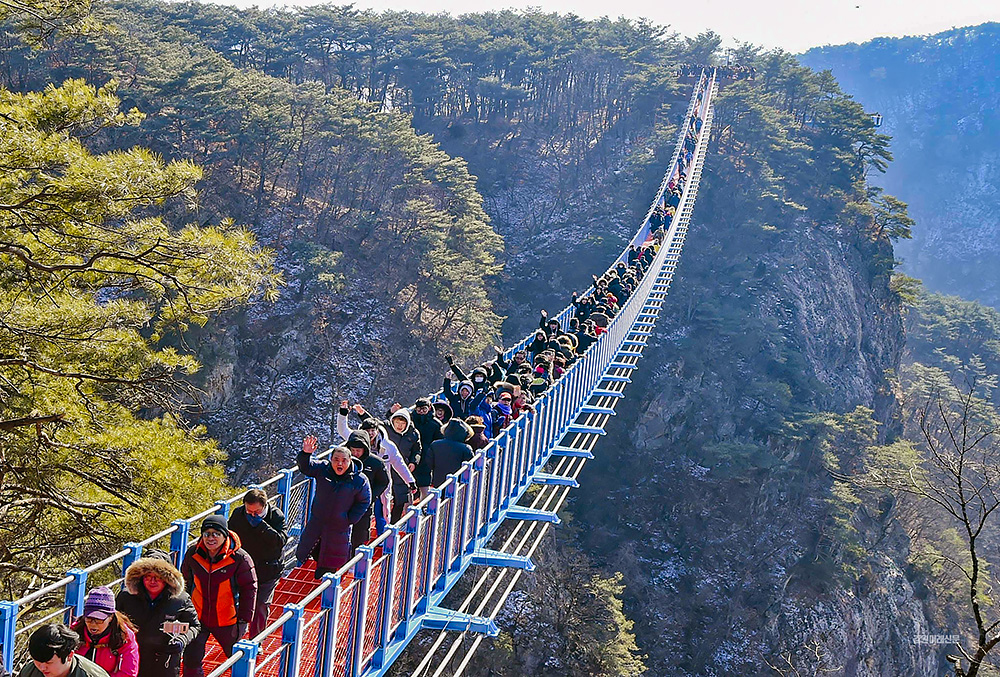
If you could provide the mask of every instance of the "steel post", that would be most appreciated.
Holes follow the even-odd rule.
[[[74,580],[67,584],[65,590],[64,605],[68,608],[64,615],[64,621],[67,625],[72,623],[75,618],[82,616],[87,589],[87,584],[88,572],[82,569],[77,568],[73,568],[67,571],[67,576],[71,576]]]

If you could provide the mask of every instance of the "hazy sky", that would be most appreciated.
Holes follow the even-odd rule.
[[[404,9],[413,11],[458,13],[510,8],[540,7],[543,11],[570,12],[589,18],[604,16],[646,17],[658,24],[667,24],[682,35],[693,35],[706,29],[713,29],[729,41],[748,41],[768,47],[780,46],[795,53],[818,45],[865,41],[874,37],[925,34],[988,21],[1000,21],[1000,0],[683,0],[676,2],[645,0],[477,0],[355,0],[355,6],[376,9]],[[317,4],[309,0],[276,3],[271,0],[214,0],[242,6],[256,4],[260,6]],[[336,4],[348,4],[346,0],[332,0]]]

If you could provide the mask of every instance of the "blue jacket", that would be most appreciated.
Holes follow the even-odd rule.
[[[482,417],[485,427],[484,434],[487,439],[493,439],[493,406],[483,398],[478,407],[472,414]]]
[[[443,390],[452,409],[454,416],[463,420],[471,415],[478,415],[477,411],[487,394],[485,389],[475,392],[467,398],[462,398],[460,394],[451,391],[451,378],[445,378],[443,384]],[[464,381],[459,384],[459,391],[465,385],[472,391],[475,389],[471,382]]]

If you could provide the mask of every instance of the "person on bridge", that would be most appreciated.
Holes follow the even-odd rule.
[[[295,556],[303,562],[310,558],[316,559],[315,579],[320,579],[326,573],[335,573],[352,557],[352,531],[356,528],[364,531],[367,539],[368,523],[363,521],[365,515],[370,515],[372,492],[368,478],[364,474],[362,461],[354,457],[348,448],[341,446],[333,447],[328,463],[312,458],[317,446],[317,439],[311,435],[304,439],[302,449],[296,460],[301,474],[316,479],[316,488],[310,510],[310,517],[301,535]]]
[[[184,580],[179,570],[172,565],[169,554],[153,549],[129,566],[126,572],[123,588],[116,597],[116,608],[130,619],[137,628],[136,638],[138,644],[140,669],[143,677],[179,677],[181,664],[181,653],[200,631],[200,623],[196,610],[184,588]]]
[[[510,424],[514,417],[513,406],[513,402],[515,393],[520,391],[519,386],[516,391],[512,388],[508,388],[498,389],[498,395],[497,402],[494,406],[493,417],[493,438],[495,438]]]
[[[553,318],[549,318],[546,310],[542,309],[540,313],[539,329],[543,330],[546,334],[549,341],[555,340],[560,336],[564,335],[559,320]]]
[[[431,484],[431,468],[427,461],[427,451],[432,443],[442,437],[441,423],[434,415],[432,402],[429,398],[421,397],[416,400],[411,415],[411,420],[420,437],[421,456],[413,472],[420,494],[420,499],[423,500],[428,495]]]
[[[484,367],[478,367],[472,371],[471,382],[473,386],[475,399],[481,394],[485,393],[477,406],[471,409],[468,416],[479,416],[485,425],[484,434],[487,439],[491,438],[492,426],[492,418],[491,383],[488,370]],[[461,372],[451,361],[450,364],[453,371]]]
[[[400,482],[408,490],[415,493],[417,489],[412,473],[398,448],[388,437],[387,433],[377,419],[370,417],[360,404],[354,404],[354,410],[360,416],[365,416],[361,423],[360,432],[368,436],[370,457],[380,459],[387,473],[390,466],[397,477],[393,482]],[[391,516],[392,501],[391,484],[387,485],[384,490],[376,491],[372,482],[376,534],[380,535],[386,530]],[[344,439],[348,441],[353,434],[348,425],[348,402],[343,399],[337,417],[337,432]]]
[[[513,398],[510,404],[512,412],[512,419],[515,420],[520,416],[522,412],[529,412],[533,411],[533,398],[525,385],[522,385],[519,379],[510,392]],[[530,374],[525,374],[525,379],[530,386]]]
[[[494,350],[498,353],[496,363],[503,372],[504,377],[508,377],[512,374],[516,374],[521,364],[527,364],[527,353],[524,349],[516,351],[509,362],[505,361],[503,357],[503,352],[494,346]]]
[[[80,636],[81,644],[75,652],[100,666],[112,677],[136,677],[139,670],[139,649],[135,634],[135,625],[121,612],[116,610],[114,593],[107,587],[101,586],[92,589],[86,597],[82,616],[77,619],[71,628]]]
[[[473,459],[473,451],[468,442],[474,433],[466,422],[456,417],[451,419],[443,429],[443,439],[434,442],[428,451],[429,459],[432,469],[432,480],[433,486],[438,487],[446,480],[448,476],[461,468],[463,462]]]
[[[443,428],[444,425],[451,420],[454,414],[451,405],[446,401],[435,401],[433,404],[433,410],[435,419],[439,422],[439,426]]]
[[[384,463],[371,453],[370,436],[364,431],[351,431],[343,446],[362,464],[362,471],[368,482],[371,499],[369,505],[355,527],[350,533],[352,551],[370,541],[371,524],[373,513],[377,514],[382,511],[377,504],[379,497],[389,490],[391,483],[389,475]]]
[[[185,677],[200,677],[204,674],[202,666],[207,642],[210,635],[214,637],[227,657],[232,655],[234,644],[244,636],[253,618],[256,606],[257,576],[251,556],[241,547],[239,536],[230,532],[227,519],[218,513],[205,518],[201,526],[201,536],[195,544],[189,547],[183,559],[180,570],[201,622],[201,629],[184,651],[183,670]]]
[[[100,666],[75,652],[79,642],[79,635],[64,624],[48,624],[42,626],[33,632],[28,641],[28,651],[32,660],[26,663],[18,673],[18,677],[108,677],[108,673]]]
[[[463,381],[459,384],[457,393],[452,391],[452,383],[450,375],[446,375],[443,382],[443,391],[451,407],[453,416],[464,420],[470,415],[474,415],[486,396],[486,389],[482,390],[477,393],[471,381]]]
[[[473,434],[469,439],[467,443],[472,449],[475,452],[488,446],[489,440],[485,434],[486,426],[482,418],[477,415],[467,417],[466,422],[472,430]]]
[[[251,556],[257,576],[257,589],[256,606],[249,630],[249,637],[254,638],[267,627],[271,599],[283,572],[283,551],[288,539],[285,516],[281,510],[269,504],[267,495],[263,490],[254,488],[247,491],[243,498],[243,504],[234,510],[228,521],[230,531],[238,535],[243,548]]]
[[[577,339],[578,345],[577,352],[582,355],[599,338],[593,333],[594,328],[594,324],[592,320],[588,319],[587,321],[583,322],[575,335]]]
[[[586,321],[596,305],[592,294],[588,294],[580,298],[577,292],[573,292],[571,298],[571,302],[575,309],[574,318],[581,322]]]
[[[531,342],[526,349],[528,357],[532,364],[535,360],[540,353],[545,350],[548,342],[548,336],[544,329],[537,329]]]
[[[406,466],[413,475],[413,481],[408,484],[398,471],[392,471],[392,505],[390,522],[394,524],[398,521],[407,507],[419,497],[416,469],[421,460],[422,449],[420,435],[413,424],[409,410],[403,407],[398,403],[394,403],[390,408],[388,420],[380,421],[381,428],[390,443],[394,444]],[[354,406],[360,408],[359,415],[363,418],[371,418],[359,404]],[[383,457],[383,463],[387,458]]]
[[[545,392],[552,383],[550,371],[552,355],[551,351],[547,350],[539,355],[535,361],[535,367],[532,374],[532,379],[530,383],[529,390],[534,396],[539,397]]]
[[[666,199],[666,204],[670,207],[675,209],[679,206],[680,202],[681,196],[680,190],[676,188],[670,192]]]
[[[458,378],[460,382],[469,381],[473,384],[474,392],[478,392],[490,386],[490,384],[498,380],[501,374],[497,371],[495,362],[483,364],[473,369],[471,375],[467,375],[459,366],[455,364],[453,356],[447,355],[445,359],[452,373]]]

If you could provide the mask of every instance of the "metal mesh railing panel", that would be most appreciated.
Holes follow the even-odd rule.
[[[447,547],[448,527],[452,512],[453,504],[451,499],[446,499],[439,504],[437,516],[437,524],[438,528],[434,546],[434,573],[431,581],[436,583],[446,570],[447,564]]]
[[[343,589],[337,613],[337,620],[338,624],[336,636],[336,645],[333,652],[334,659],[333,672],[333,677],[345,677],[347,673],[348,661],[350,657],[352,643],[356,627],[358,603],[360,595],[360,583],[355,579]]]
[[[416,609],[417,603],[427,595],[427,578],[426,574],[431,546],[431,524],[434,517],[428,516],[421,516],[416,534],[415,547],[417,559],[417,564],[415,576],[413,602],[411,613]]]
[[[287,510],[284,505],[281,509],[285,512],[286,518],[286,523],[289,528],[295,527],[304,528],[303,518],[305,513],[305,502],[308,491],[309,479],[303,479],[293,484],[290,492]]]
[[[463,522],[466,511],[466,504],[469,496],[468,491],[468,485],[463,484],[458,487],[454,500],[454,526],[452,531],[450,564],[457,562],[461,557],[464,532],[464,526]]]
[[[476,525],[482,525],[487,502],[485,494],[482,490],[482,484],[487,476],[488,466],[488,462],[483,470],[473,474],[470,490],[474,502],[470,511],[468,525],[465,531],[465,536],[463,540],[463,547],[467,547],[476,537]],[[483,500],[478,500],[481,495]]]
[[[379,632],[384,611],[384,591],[388,579],[390,559],[388,555],[383,555],[372,562],[368,575],[368,585],[367,596],[365,602],[366,608],[365,629],[364,627],[362,660],[365,665],[381,644],[381,637]]]
[[[402,621],[406,605],[406,586],[407,576],[414,552],[415,539],[412,534],[402,534],[397,547],[397,553],[396,568],[393,574],[393,593],[392,610],[390,622],[390,628],[393,632]]]

